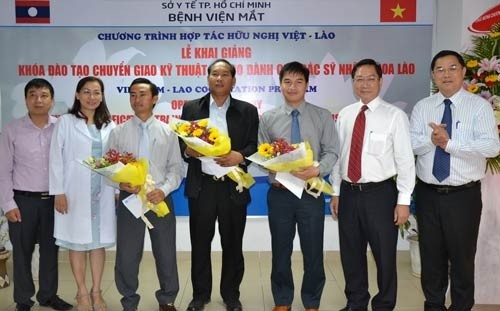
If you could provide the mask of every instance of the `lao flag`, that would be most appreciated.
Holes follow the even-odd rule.
[[[416,22],[416,0],[380,0],[380,22]]]
[[[15,0],[16,19],[16,23],[50,23],[50,1],[46,0],[33,0],[29,1],[23,0]]]

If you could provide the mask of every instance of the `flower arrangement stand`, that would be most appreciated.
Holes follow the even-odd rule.
[[[7,273],[7,268],[6,264],[7,260],[10,256],[10,251],[9,251],[4,248],[2,249],[4,250],[0,250],[0,289],[7,287],[10,285],[10,281],[9,277]]]

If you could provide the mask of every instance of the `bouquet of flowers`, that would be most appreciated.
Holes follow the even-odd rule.
[[[270,143],[264,143],[258,146],[258,152],[247,158],[251,161],[262,166],[270,171],[281,172],[290,172],[294,170],[298,170],[313,165],[317,166],[319,164],[313,161],[313,154],[312,150],[307,142],[303,142],[298,144],[289,144],[286,140],[279,138]],[[306,181],[304,185],[304,190],[317,198],[322,192],[332,195],[333,191],[332,187],[323,178],[317,177],[313,177]]]
[[[472,49],[463,55],[466,65],[467,70],[464,80],[464,88],[468,91],[479,95],[488,100],[491,104],[497,120],[499,132],[500,134],[500,58],[498,58],[500,54],[500,24],[494,24],[489,33],[479,36],[474,36],[471,41],[473,45]],[[497,157],[488,159],[488,163],[487,167],[494,173],[500,173],[500,154]]]
[[[144,215],[145,211],[150,210],[154,211],[158,217],[165,217],[169,212],[168,206],[163,201],[156,205],[148,201],[146,197],[147,193],[155,189],[155,184],[150,174],[148,174],[148,162],[145,158],[137,160],[133,154],[127,152],[121,153],[111,148],[102,158],[97,158],[90,157],[83,161],[82,164],[92,170],[104,176],[113,182],[118,183],[129,183],[132,187],[141,186],[141,191],[137,194],[143,203],[143,212],[141,218],[145,221],[149,228],[153,227]]]
[[[169,124],[174,133],[182,139],[189,147],[203,155],[216,157],[226,154],[231,151],[231,145],[229,137],[223,133],[219,132],[217,128],[210,125],[208,119],[205,119],[193,121],[188,121],[172,118]]]
[[[231,143],[229,137],[210,124],[209,119],[204,119],[193,121],[188,121],[172,118],[169,124],[174,133],[178,136],[192,149],[205,156],[198,159],[210,170],[214,172],[213,175],[220,177],[226,175],[238,184],[236,188],[240,193],[245,188],[250,188],[255,182],[252,176],[247,173],[237,166],[223,168],[214,162],[213,158],[219,156],[225,155],[231,151]]]

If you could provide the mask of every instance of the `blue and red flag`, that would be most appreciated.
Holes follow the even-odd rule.
[[[16,23],[50,23],[50,0],[32,0],[30,1],[26,0],[15,0]]]

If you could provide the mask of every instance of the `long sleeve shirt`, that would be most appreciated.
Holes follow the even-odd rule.
[[[452,116],[452,134],[445,149],[450,155],[450,176],[440,183],[432,174],[433,163],[436,146],[431,142],[432,129],[429,125],[430,121],[440,125],[445,106],[443,102],[445,98],[441,93],[437,93],[418,102],[412,111],[410,123],[411,140],[414,152],[417,157],[416,173],[419,179],[426,183],[432,184],[456,186],[479,180],[485,176],[487,157],[494,157],[499,154],[500,146],[497,125],[491,105],[484,99],[462,89],[449,98],[452,102],[451,106]]]
[[[2,160],[2,168],[0,171],[0,205],[5,213],[18,207],[13,198],[13,189],[19,190],[37,192],[48,192],[49,188],[49,156],[50,144],[56,118],[50,116],[47,124],[42,128],[38,128],[32,121],[28,115],[27,115],[6,125],[1,135],[0,144],[0,157]]]
[[[183,164],[177,137],[170,129],[168,125],[158,120],[153,116],[146,120],[149,139],[149,171],[157,188],[162,190],[166,196],[179,187],[183,176]],[[137,156],[139,154],[139,150],[141,135],[141,120],[135,116],[133,118],[124,123],[119,125],[111,132],[109,142],[109,148],[114,149],[121,153],[126,152],[130,152]]]
[[[313,152],[314,160],[319,162],[320,176],[325,176],[329,174],[338,157],[338,144],[337,135],[331,113],[326,109],[304,102],[296,108],[299,112],[298,117],[301,136],[302,141],[308,141]],[[282,138],[291,141],[291,132],[292,120],[291,113],[293,109],[285,103],[284,105],[264,113],[261,118],[258,135],[259,144],[266,143],[270,143],[277,138]]]
[[[361,158],[361,177],[358,183],[380,182],[397,175],[396,183],[398,191],[398,204],[409,205],[415,182],[415,170],[414,159],[410,139],[408,118],[404,111],[377,97],[367,104],[368,108],[365,112],[366,123]],[[348,177],[348,166],[352,136],[355,120],[363,104],[359,101],[342,109],[339,114],[336,125],[339,134],[340,148],[340,158],[330,177],[335,194],[340,196],[340,184],[342,180],[350,181]]]

